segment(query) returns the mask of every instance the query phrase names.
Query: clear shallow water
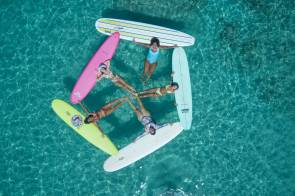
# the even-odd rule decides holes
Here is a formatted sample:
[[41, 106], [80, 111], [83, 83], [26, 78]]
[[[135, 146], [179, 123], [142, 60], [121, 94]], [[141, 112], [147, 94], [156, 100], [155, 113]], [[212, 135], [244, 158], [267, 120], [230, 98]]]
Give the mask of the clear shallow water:
[[[276, 1], [244, 0], [239, 2], [222, 0], [184, 1], [119, 1], [80, 2], [74, 1], [1, 1], [0, 8], [1, 42], [0, 47], [1, 63], [0, 70], [1, 106], [0, 195], [159, 195], [295, 195], [295, 99], [294, 36], [294, 1]], [[78, 76], [89, 59], [106, 37], [96, 32], [94, 25], [96, 20], [101, 17], [111, 17], [141, 21], [178, 29], [196, 37], [197, 41], [194, 46], [185, 48], [190, 66], [194, 108], [192, 129], [184, 132], [172, 142], [160, 150], [131, 166], [115, 173], [104, 173], [102, 165], [107, 156], [87, 143], [57, 118], [49, 106], [54, 97], [69, 101], [70, 92]], [[112, 63], [113, 71], [118, 73], [139, 90], [144, 89], [139, 80], [146, 50], [122, 40]], [[101, 122], [101, 126], [113, 141], [121, 148], [141, 133], [141, 127], [127, 104]], [[144, 100], [145, 105], [159, 122], [178, 121], [173, 96]], [[113, 99], [127, 94], [106, 81], [98, 84], [84, 102], [93, 111]], [[161, 52], [161, 60], [149, 87], [164, 85], [169, 81], [172, 49]]]

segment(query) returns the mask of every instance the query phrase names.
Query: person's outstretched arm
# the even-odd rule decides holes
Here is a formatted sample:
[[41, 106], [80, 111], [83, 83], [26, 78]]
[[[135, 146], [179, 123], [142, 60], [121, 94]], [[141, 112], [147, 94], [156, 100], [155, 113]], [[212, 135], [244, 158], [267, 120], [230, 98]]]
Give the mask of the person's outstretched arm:
[[136, 44], [141, 45], [147, 48], [150, 48], [150, 45], [138, 42], [135, 41], [135, 38], [133, 38], [133, 42]]
[[175, 44], [172, 46], [159, 46], [159, 48], [164, 49], [169, 49], [179, 47], [177, 46], [179, 45]]
[[126, 102], [128, 98], [126, 97], [122, 97], [117, 99], [116, 99], [108, 104], [102, 108], [104, 111], [106, 116], [111, 114], [114, 111], [119, 108], [122, 104]]

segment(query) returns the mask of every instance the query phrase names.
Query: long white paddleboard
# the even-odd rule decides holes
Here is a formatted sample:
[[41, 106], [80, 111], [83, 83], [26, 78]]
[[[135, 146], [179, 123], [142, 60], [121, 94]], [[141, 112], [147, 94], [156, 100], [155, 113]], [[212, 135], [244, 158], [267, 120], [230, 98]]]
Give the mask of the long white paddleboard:
[[155, 135], [147, 134], [144, 135], [125, 147], [120, 150], [119, 153], [108, 158], [104, 163], [104, 170], [108, 172], [113, 172], [123, 168], [141, 159], [155, 151], [166, 144], [173, 139], [180, 133], [181, 133], [183, 129], [180, 123], [178, 122], [172, 124], [168, 124], [161, 128], [157, 130]]
[[175, 96], [177, 107], [178, 114], [180, 119], [180, 121], [184, 129], [186, 130], [190, 129], [192, 121], [192, 101], [191, 84], [190, 79], [189, 68], [188, 64], [187, 57], [183, 48], [176, 48], [173, 50], [172, 61], [172, 70], [174, 73], [173, 78], [173, 82], [177, 82], [179, 86], [179, 89], [175, 91]]
[[101, 18], [97, 20], [95, 25], [97, 30], [103, 34], [110, 35], [115, 32], [120, 32], [120, 38], [126, 40], [133, 41], [134, 38], [136, 42], [147, 44], [151, 44], [150, 43], [151, 38], [155, 37], [159, 38], [161, 46], [175, 46], [175, 45], [184, 47], [185, 46], [189, 46], [194, 44], [195, 38], [185, 33], [175, 30], [167, 28], [149, 24], [131, 21], [108, 18]]

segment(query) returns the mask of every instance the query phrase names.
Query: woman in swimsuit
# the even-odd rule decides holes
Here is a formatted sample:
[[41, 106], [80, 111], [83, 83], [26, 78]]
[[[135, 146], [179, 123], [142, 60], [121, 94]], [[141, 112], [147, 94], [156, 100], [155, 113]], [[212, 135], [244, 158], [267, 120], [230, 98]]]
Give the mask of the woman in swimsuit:
[[92, 123], [96, 121], [100, 120], [105, 117], [109, 115], [122, 105], [124, 103], [129, 99], [125, 97], [122, 98], [118, 98], [104, 106], [100, 109], [92, 113], [91, 113], [85, 118], [84, 123], [87, 124]]
[[172, 83], [163, 87], [154, 88], [142, 91], [137, 94], [139, 98], [154, 97], [158, 97], [163, 96], [167, 94], [171, 94], [175, 92], [179, 87], [177, 83], [173, 82]]
[[140, 107], [140, 111], [128, 98], [128, 102], [133, 110], [137, 116], [138, 119], [144, 127], [145, 134], [146, 133], [151, 133], [149, 134], [154, 135], [156, 134], [156, 130], [160, 128], [162, 126], [157, 125], [153, 119], [152, 118], [149, 112], [144, 108], [143, 104], [140, 99], [141, 98], [137, 97], [136, 98]]
[[[157, 66], [159, 56], [160, 48], [164, 49], [165, 48], [174, 48], [178, 46], [176, 45], [171, 47], [167, 46], [160, 46], [160, 42], [158, 38], [154, 37], [153, 37], [149, 45], [147, 44], [140, 43], [135, 41], [135, 37], [133, 40], [135, 44], [136, 43], [142, 45], [147, 48], [149, 48], [147, 57], [146, 58], [144, 64], [144, 71], [141, 77], [141, 80], [145, 82], [144, 83], [144, 84], [148, 84], [147, 83], [154, 71]], [[144, 80], [146, 76], [146, 80], [144, 81]]]
[[135, 95], [136, 92], [134, 88], [122, 79], [119, 75], [115, 75], [111, 72], [109, 68], [110, 66], [110, 61], [108, 60], [107, 62], [106, 60], [103, 64], [99, 65], [98, 70], [101, 74], [97, 75], [97, 81], [102, 80], [100, 79], [105, 78], [109, 79], [116, 85], [127, 90], [127, 91], [133, 95]]

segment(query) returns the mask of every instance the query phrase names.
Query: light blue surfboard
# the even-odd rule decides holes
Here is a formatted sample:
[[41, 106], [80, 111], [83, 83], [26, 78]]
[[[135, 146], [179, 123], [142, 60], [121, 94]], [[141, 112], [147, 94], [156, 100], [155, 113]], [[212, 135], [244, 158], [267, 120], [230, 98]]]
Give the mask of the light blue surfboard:
[[190, 79], [189, 68], [186, 54], [184, 50], [185, 49], [178, 47], [180, 48], [176, 48], [173, 50], [172, 61], [172, 71], [174, 72], [173, 77], [173, 82], [177, 82], [179, 86], [179, 89], [175, 91], [175, 96], [177, 107], [177, 109], [181, 124], [185, 130], [187, 130], [191, 128], [192, 118], [192, 101], [191, 84]]

